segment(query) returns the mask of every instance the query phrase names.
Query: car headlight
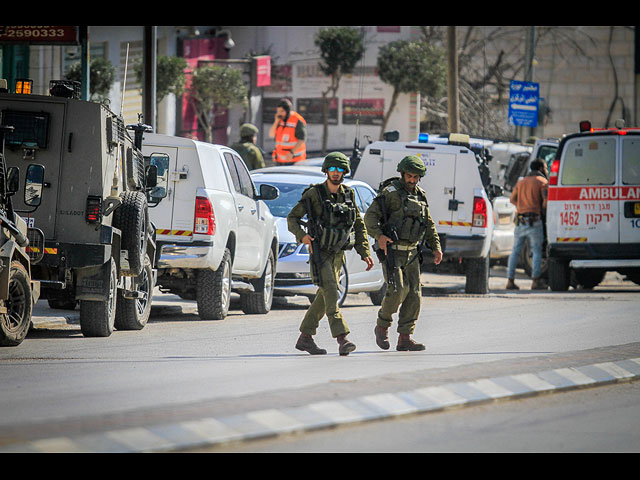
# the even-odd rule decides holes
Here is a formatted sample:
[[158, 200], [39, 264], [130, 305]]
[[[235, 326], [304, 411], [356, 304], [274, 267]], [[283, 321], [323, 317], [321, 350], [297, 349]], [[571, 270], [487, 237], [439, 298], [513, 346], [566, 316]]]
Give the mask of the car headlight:
[[284, 257], [288, 256], [292, 254], [296, 251], [298, 245], [295, 243], [287, 243], [282, 246], [280, 252], [280, 257]]

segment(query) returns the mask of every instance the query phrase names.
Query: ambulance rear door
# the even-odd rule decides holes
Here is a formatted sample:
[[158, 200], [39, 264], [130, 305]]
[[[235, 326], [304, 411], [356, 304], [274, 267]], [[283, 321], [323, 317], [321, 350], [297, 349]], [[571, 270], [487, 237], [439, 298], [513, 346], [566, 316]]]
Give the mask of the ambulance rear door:
[[[620, 179], [619, 226], [619, 235], [621, 243], [640, 243], [640, 135], [627, 135], [622, 137]], [[640, 258], [640, 251], [637, 256]]]
[[619, 240], [619, 191], [617, 186], [618, 143], [620, 136], [593, 136], [589, 135], [568, 140], [563, 150], [560, 166], [558, 185], [549, 189], [549, 200], [547, 212], [547, 220], [549, 227], [549, 242], [561, 244], [583, 243], [604, 244], [617, 244]]

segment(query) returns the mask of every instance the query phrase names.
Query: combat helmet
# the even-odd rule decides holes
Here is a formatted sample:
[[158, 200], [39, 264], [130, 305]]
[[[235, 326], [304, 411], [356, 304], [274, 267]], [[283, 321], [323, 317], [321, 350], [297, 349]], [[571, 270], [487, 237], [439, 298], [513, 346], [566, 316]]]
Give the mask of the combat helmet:
[[403, 172], [420, 175], [418, 176], [422, 177], [426, 174], [426, 167], [423, 161], [419, 157], [412, 155], [410, 155], [403, 158], [399, 163], [397, 167], [397, 171], [402, 173]]
[[252, 124], [250, 123], [244, 123], [240, 128], [240, 137], [243, 138], [248, 137], [252, 137], [258, 133], [258, 128]]
[[327, 155], [324, 160], [322, 166], [322, 172], [326, 173], [328, 170], [328, 168], [333, 166], [343, 168], [345, 169], [345, 175], [350, 172], [350, 161], [347, 156], [340, 152], [332, 152]]

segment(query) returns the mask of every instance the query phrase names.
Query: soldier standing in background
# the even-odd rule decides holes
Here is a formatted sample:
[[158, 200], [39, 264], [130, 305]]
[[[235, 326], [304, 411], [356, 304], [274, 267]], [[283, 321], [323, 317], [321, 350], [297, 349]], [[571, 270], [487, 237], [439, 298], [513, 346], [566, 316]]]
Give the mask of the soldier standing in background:
[[[326, 354], [326, 350], [318, 347], [313, 339], [320, 321], [325, 314], [328, 318], [332, 336], [337, 339], [339, 346], [339, 354], [344, 356], [355, 350], [356, 345], [346, 339], [349, 329], [338, 306], [338, 285], [339, 277], [344, 261], [344, 250], [355, 248], [367, 266], [367, 271], [373, 267], [374, 263], [370, 253], [367, 231], [355, 201], [355, 195], [352, 189], [342, 184], [344, 177], [350, 170], [350, 160], [341, 152], [332, 152], [325, 157], [322, 167], [328, 178], [325, 182], [308, 187], [303, 193], [300, 200], [293, 208], [287, 217], [289, 231], [294, 234], [298, 242], [308, 246], [310, 258], [311, 272], [314, 284], [318, 285], [316, 296], [306, 313], [300, 327], [301, 334], [296, 345], [296, 349], [314, 354]], [[307, 231], [301, 229], [302, 219], [307, 214]]]
[[230, 147], [234, 150], [241, 156], [249, 170], [253, 170], [266, 167], [265, 166], [264, 158], [262, 152], [256, 145], [256, 137], [259, 129], [250, 123], [245, 123], [240, 128], [240, 141], [234, 144]]
[[[387, 290], [378, 313], [377, 323], [374, 331], [377, 345], [384, 350], [389, 349], [388, 330], [392, 323], [392, 315], [400, 309], [397, 329], [399, 336], [396, 350], [401, 351], [416, 351], [425, 350], [425, 346], [411, 339], [420, 311], [421, 294], [420, 275], [420, 254], [421, 242], [425, 241], [433, 252], [435, 265], [439, 264], [443, 258], [437, 230], [429, 212], [426, 193], [417, 183], [426, 172], [426, 168], [422, 160], [415, 156], [407, 156], [400, 161], [397, 170], [402, 176], [386, 180], [380, 185], [379, 194], [367, 211], [364, 219], [368, 232], [377, 241], [386, 282]], [[387, 259], [393, 258], [392, 266]]]

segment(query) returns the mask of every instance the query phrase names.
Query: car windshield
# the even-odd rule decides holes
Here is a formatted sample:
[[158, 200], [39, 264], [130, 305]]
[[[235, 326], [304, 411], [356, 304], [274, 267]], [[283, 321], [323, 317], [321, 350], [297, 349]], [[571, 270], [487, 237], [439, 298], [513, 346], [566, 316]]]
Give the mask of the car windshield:
[[265, 200], [265, 202], [269, 207], [272, 214], [278, 217], [285, 217], [289, 214], [291, 210], [301, 198], [303, 191], [310, 185], [302, 184], [281, 183], [266, 181], [261, 182], [254, 179], [257, 188], [259, 189], [261, 184], [264, 183], [271, 185], [279, 189], [280, 193], [279, 198], [272, 200]]

